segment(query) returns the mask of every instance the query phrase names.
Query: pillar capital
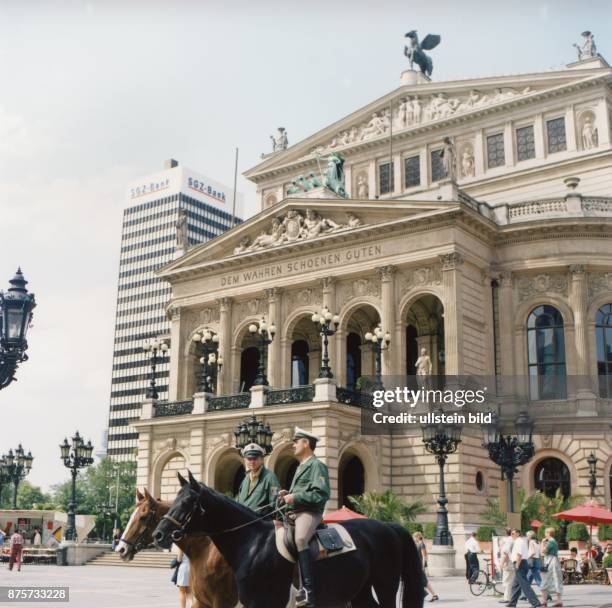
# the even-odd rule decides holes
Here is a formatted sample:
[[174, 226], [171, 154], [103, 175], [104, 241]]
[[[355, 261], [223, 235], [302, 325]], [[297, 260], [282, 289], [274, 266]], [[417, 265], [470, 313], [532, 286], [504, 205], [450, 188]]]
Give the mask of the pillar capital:
[[397, 272], [397, 267], [393, 265], [385, 265], [376, 269], [381, 281], [390, 281], [395, 273]]
[[234, 300], [230, 297], [221, 297], [216, 300], [217, 305], [218, 304], [220, 312], [227, 312], [231, 308], [233, 301]]
[[451, 253], [442, 254], [438, 256], [440, 261], [442, 265], [442, 270], [444, 271], [457, 269], [464, 262], [464, 258], [460, 253], [456, 252], [449, 252]]
[[569, 267], [570, 276], [571, 275], [573, 279], [574, 277], [579, 278], [585, 275], [586, 271], [586, 265], [584, 264], [572, 264]]
[[323, 290], [328, 290], [332, 288], [336, 282], [336, 278], [332, 276], [327, 276], [329, 277], [324, 277], [320, 279], [320, 283]]
[[169, 319], [173, 321], [180, 320], [182, 307], [174, 305], [171, 305], [167, 307], [166, 312]]
[[274, 288], [268, 288], [264, 289], [264, 293], [269, 303], [271, 303], [276, 302], [282, 291], [281, 289], [277, 287], [272, 287]]

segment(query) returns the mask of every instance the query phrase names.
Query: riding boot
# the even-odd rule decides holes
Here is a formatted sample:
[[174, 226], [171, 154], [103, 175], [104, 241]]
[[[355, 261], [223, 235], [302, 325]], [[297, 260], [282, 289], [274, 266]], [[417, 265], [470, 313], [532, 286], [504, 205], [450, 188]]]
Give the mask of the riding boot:
[[315, 608], [314, 581], [314, 567], [309, 548], [298, 552], [298, 560], [302, 584], [303, 589], [306, 595], [305, 599], [297, 601], [296, 606], [298, 608]]

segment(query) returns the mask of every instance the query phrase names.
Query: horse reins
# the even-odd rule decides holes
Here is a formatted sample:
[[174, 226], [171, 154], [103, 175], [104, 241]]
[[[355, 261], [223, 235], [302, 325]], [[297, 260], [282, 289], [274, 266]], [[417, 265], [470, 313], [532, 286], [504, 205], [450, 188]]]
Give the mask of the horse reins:
[[[139, 533], [133, 541], [128, 540], [122, 537], [121, 536], [120, 541], [124, 542], [129, 547], [133, 548], [134, 552], [138, 552], [142, 549], [150, 545], [143, 542], [145, 534], [147, 533], [146, 529]], [[151, 521], [157, 514], [157, 509], [151, 509], [149, 513], [146, 517], [145, 525], [148, 525]]]

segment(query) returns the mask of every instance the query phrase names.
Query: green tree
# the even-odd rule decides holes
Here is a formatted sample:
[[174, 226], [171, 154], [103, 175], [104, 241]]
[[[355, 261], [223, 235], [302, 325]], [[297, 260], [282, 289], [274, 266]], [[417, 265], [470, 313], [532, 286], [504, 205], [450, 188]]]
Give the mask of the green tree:
[[372, 492], [367, 492], [359, 496], [351, 496], [348, 498], [357, 511], [370, 518], [386, 522], [397, 522], [405, 526], [410, 522], [414, 521], [418, 515], [424, 513], [426, 509], [423, 503], [419, 501], [413, 503], [409, 503], [399, 498], [390, 489], [382, 493]]
[[39, 505], [44, 505], [51, 502], [51, 495], [43, 492], [40, 487], [32, 485], [29, 481], [25, 480], [18, 485], [17, 500], [17, 507], [20, 509], [34, 509], [39, 508]]

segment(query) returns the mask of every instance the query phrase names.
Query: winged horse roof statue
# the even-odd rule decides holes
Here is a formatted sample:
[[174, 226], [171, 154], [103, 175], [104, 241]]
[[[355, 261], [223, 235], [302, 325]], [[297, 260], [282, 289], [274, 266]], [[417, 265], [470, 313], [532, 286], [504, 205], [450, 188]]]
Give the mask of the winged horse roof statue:
[[441, 42], [441, 36], [438, 35], [428, 34], [420, 43], [415, 29], [405, 34], [405, 38], [409, 39], [408, 45], [404, 46], [404, 53], [410, 63], [410, 70], [415, 62], [419, 67], [422, 73], [430, 78], [433, 68], [433, 63], [430, 57], [423, 51], [433, 49]]

